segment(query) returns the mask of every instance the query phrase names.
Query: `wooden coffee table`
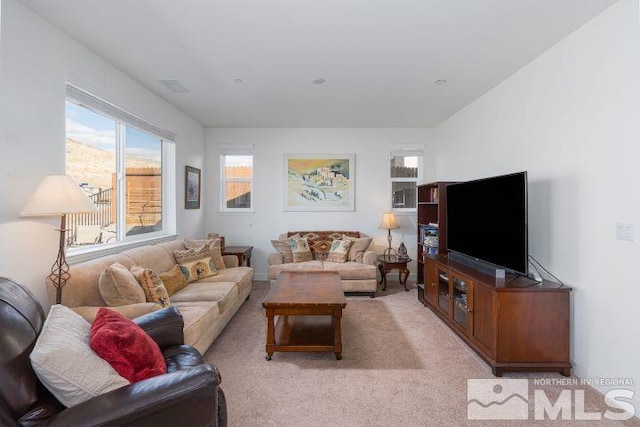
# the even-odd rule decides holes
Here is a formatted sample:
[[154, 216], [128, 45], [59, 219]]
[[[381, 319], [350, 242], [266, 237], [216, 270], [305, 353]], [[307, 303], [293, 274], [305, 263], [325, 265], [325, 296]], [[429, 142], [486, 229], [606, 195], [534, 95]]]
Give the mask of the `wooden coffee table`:
[[[339, 276], [337, 272], [281, 272], [262, 304], [266, 310], [267, 324], [266, 360], [271, 360], [274, 352], [334, 352], [336, 359], [342, 360], [341, 326], [342, 311], [346, 306], [346, 301]], [[279, 316], [277, 322], [274, 321], [275, 316]]]

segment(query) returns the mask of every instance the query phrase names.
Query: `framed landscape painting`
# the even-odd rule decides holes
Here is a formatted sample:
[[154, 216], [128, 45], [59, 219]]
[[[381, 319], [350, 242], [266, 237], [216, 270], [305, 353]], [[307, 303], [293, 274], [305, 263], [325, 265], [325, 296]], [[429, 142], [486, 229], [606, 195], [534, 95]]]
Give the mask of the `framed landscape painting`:
[[284, 167], [284, 211], [354, 211], [354, 187], [355, 181], [354, 168], [355, 156], [351, 154], [285, 154], [283, 159]]
[[189, 166], [186, 166], [185, 187], [185, 209], [200, 209], [200, 197], [201, 175], [201, 170], [197, 168]]

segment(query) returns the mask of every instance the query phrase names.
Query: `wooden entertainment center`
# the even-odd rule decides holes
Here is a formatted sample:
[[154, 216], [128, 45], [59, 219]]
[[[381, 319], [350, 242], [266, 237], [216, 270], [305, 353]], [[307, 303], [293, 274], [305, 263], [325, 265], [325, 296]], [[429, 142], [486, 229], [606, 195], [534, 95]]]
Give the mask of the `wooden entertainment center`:
[[[442, 236], [447, 234], [442, 222], [438, 222], [440, 239], [437, 254], [424, 254], [418, 268], [424, 268], [421, 275], [425, 282], [419, 284], [419, 297], [422, 303], [431, 310], [491, 366], [493, 374], [497, 376], [510, 371], [556, 371], [567, 377], [571, 375], [570, 350], [570, 287], [547, 281], [538, 283], [526, 278], [517, 278], [511, 274], [499, 279], [463, 264], [450, 260]], [[418, 187], [419, 204], [422, 186], [422, 195], [434, 193], [429, 188], [438, 187], [441, 201], [445, 183], [433, 183]], [[445, 207], [431, 200], [428, 206], [434, 206], [439, 218], [446, 218]], [[418, 225], [433, 221], [433, 219], [422, 217], [418, 207]], [[419, 239], [419, 255], [423, 252]]]

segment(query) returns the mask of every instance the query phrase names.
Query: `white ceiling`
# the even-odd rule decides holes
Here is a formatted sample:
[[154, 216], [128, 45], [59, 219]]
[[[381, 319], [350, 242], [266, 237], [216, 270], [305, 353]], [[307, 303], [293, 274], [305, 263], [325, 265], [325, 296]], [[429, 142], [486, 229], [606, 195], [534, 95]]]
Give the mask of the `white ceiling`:
[[[616, 0], [179, 0], [20, 0], [28, 7], [177, 107], [208, 127], [433, 127], [490, 89], [603, 10]], [[190, 93], [173, 93], [159, 79], [176, 79], [189, 89]], [[325, 78], [326, 84], [314, 85], [311, 80]], [[439, 78], [449, 82], [443, 85], [433, 84]]]

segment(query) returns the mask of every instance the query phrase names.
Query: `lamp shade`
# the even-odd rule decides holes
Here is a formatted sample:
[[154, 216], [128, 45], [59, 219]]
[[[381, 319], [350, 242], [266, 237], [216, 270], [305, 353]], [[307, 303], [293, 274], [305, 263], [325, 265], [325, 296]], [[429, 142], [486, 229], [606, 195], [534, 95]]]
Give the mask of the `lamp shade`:
[[379, 227], [381, 229], [385, 229], [390, 230], [399, 228], [399, 225], [397, 224], [395, 216], [393, 212], [385, 212], [383, 215], [381, 223]]
[[97, 207], [91, 201], [80, 187], [68, 175], [48, 175], [43, 179], [38, 187], [24, 207], [20, 215], [23, 216], [48, 216], [81, 213], [97, 211]]

